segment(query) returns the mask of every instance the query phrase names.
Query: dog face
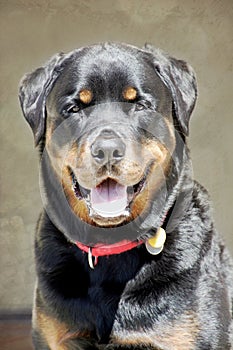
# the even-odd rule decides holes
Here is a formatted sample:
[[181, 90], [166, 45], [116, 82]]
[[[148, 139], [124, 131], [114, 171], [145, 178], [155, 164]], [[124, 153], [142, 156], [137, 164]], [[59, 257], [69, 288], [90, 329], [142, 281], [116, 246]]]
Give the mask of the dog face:
[[138, 217], [145, 218], [151, 210], [151, 205], [164, 184], [172, 173], [173, 165], [173, 153], [176, 147], [176, 132], [182, 135], [183, 140], [187, 136], [189, 119], [196, 100], [196, 86], [193, 70], [184, 62], [170, 58], [149, 46], [142, 50], [127, 45], [106, 43], [76, 50], [66, 55], [60, 54], [51, 59], [46, 66], [25, 77], [20, 87], [20, 100], [24, 114], [34, 133], [36, 144], [41, 143], [43, 139], [51, 161], [53, 170], [61, 183], [67, 200], [75, 215], [85, 222], [95, 226], [112, 227], [128, 223]]

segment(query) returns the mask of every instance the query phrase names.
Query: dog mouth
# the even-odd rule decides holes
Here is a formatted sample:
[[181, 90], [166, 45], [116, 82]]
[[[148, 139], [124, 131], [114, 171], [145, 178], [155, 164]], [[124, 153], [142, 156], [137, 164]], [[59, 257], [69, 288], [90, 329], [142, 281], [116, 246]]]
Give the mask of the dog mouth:
[[72, 188], [74, 192], [76, 197], [80, 200], [85, 200], [87, 206], [89, 210], [89, 217], [111, 218], [122, 217], [122, 216], [126, 217], [130, 215], [130, 209], [132, 204], [136, 197], [142, 192], [145, 187], [146, 183], [146, 179], [148, 170], [138, 183], [130, 186], [126, 186], [121, 184], [115, 179], [108, 177], [100, 182], [96, 187], [89, 189], [91, 190], [85, 188], [80, 185], [73, 171], [70, 168], [70, 173], [72, 180]]

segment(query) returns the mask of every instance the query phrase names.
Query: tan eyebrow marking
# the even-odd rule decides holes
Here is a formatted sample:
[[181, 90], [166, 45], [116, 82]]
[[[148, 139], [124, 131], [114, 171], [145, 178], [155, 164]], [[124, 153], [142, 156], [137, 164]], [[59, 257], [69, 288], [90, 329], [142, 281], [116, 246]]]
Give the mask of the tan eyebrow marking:
[[79, 94], [79, 98], [81, 102], [85, 104], [89, 104], [92, 101], [93, 95], [92, 91], [91, 91], [87, 89], [84, 89], [80, 91]]
[[123, 91], [123, 95], [124, 99], [128, 101], [132, 101], [136, 99], [137, 97], [137, 92], [136, 88], [130, 86], [126, 87]]

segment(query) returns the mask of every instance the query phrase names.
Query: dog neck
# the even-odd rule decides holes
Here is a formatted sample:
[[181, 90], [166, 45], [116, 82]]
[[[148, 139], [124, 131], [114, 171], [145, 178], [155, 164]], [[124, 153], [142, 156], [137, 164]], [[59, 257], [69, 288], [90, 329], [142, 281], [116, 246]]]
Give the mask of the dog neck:
[[[100, 257], [120, 254], [131, 250], [145, 244], [147, 250], [150, 254], [155, 255], [159, 254], [162, 252], [166, 238], [166, 231], [161, 227], [157, 229], [157, 230], [152, 237], [145, 239], [139, 239], [132, 241], [125, 239], [119, 242], [112, 244], [102, 244], [102, 243], [94, 245], [93, 247], [89, 246], [77, 241], [75, 243], [78, 248], [84, 252], [88, 254], [88, 260], [89, 266], [93, 269], [97, 265], [99, 256]], [[165, 221], [166, 217], [165, 215], [163, 222]]]

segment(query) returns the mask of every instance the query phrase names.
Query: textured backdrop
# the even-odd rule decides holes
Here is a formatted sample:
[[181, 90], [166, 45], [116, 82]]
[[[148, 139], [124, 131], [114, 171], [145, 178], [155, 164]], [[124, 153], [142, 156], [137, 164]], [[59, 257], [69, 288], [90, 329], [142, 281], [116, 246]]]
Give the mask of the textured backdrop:
[[233, 240], [232, 236], [233, 216], [232, 206], [233, 190], [232, 180], [233, 170], [232, 150], [233, 146], [233, 100], [232, 96], [233, 86], [233, 19], [233, 0], [137, 0], [93, 0], [89, 1], [73, 0], [58, 0], [54, 1], [42, 0], [0, 0], [0, 42], [1, 48], [0, 107], [1, 115], [0, 122], [1, 192], [0, 215], [0, 264], [1, 268], [0, 283], [0, 310], [23, 309], [30, 307], [32, 300], [34, 282], [35, 278], [32, 252], [34, 227], [41, 208], [41, 202], [38, 183], [38, 157], [33, 145], [32, 133], [23, 118], [19, 107], [17, 95], [19, 81], [24, 73], [32, 70], [45, 62], [50, 56], [59, 51], [68, 51], [80, 46], [107, 40], [122, 41], [139, 46], [149, 42], [163, 49], [176, 57], [185, 59], [193, 66], [197, 73], [199, 89], [199, 99], [192, 118], [189, 143], [191, 150], [195, 178], [201, 182], [209, 191], [212, 198], [216, 223], [233, 253]]

